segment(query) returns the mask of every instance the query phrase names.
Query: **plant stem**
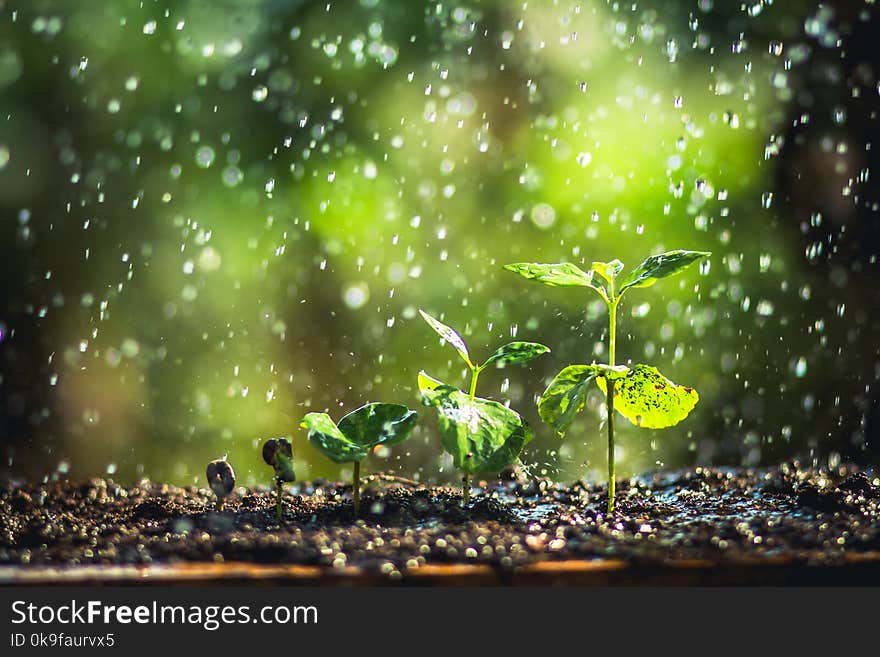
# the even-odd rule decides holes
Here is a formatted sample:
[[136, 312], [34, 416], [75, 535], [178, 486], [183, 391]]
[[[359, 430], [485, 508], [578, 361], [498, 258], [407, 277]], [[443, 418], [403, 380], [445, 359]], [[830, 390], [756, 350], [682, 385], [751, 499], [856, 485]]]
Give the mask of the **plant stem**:
[[469, 396], [470, 400], [474, 400], [476, 392], [476, 388], [479, 375], [481, 371], [479, 367], [472, 367], [471, 370], [471, 379], [469, 392]]
[[[469, 394], [469, 398], [473, 401], [475, 397], [478, 378], [481, 370], [479, 367], [471, 367], [471, 380]], [[463, 500], [463, 505], [467, 505], [470, 500], [470, 477], [468, 473], [464, 473], [462, 479], [463, 484], [462, 488]]]
[[353, 499], [354, 515], [357, 519], [359, 515], [360, 505], [360, 462], [355, 460], [353, 470]]
[[275, 480], [276, 488], [276, 506], [277, 518], [279, 525], [282, 524], [283, 517], [282, 496], [282, 489], [283, 485], [282, 480], [277, 476]]
[[[608, 446], [608, 503], [607, 510], [608, 514], [613, 513], [615, 500], [615, 484], [614, 425], [614, 393], [615, 384], [614, 380], [606, 379], [607, 394], [606, 398], [607, 412]], [[612, 368], [615, 364], [616, 334], [616, 319], [618, 299], [614, 297], [614, 287], [612, 282], [610, 287], [611, 299], [609, 306], [609, 364]]]
[[222, 498], [218, 498], [218, 499], [216, 507], [217, 511], [220, 512], [224, 511], [225, 505], [225, 500]]

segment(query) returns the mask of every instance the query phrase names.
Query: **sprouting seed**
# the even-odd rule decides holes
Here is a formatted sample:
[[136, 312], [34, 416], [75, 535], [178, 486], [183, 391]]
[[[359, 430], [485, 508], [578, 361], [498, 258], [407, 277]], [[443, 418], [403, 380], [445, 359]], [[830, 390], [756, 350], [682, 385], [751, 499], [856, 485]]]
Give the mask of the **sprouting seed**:
[[292, 482], [296, 479], [293, 463], [292, 447], [288, 438], [280, 437], [266, 440], [262, 448], [262, 454], [264, 461], [274, 469], [275, 477], [274, 477], [276, 496], [276, 509], [278, 522], [281, 523], [283, 511], [282, 503], [283, 483]]
[[231, 464], [224, 458], [211, 461], [207, 466], [206, 470], [206, 474], [209, 486], [217, 497], [217, 511], [223, 511], [225, 504], [225, 498], [229, 496], [233, 490], [235, 485], [235, 474]]

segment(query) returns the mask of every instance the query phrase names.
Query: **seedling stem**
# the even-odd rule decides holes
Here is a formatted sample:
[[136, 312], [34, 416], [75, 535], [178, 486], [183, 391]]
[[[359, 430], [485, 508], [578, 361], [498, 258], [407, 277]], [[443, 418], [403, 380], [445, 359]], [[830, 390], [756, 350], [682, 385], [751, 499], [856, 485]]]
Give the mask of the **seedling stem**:
[[353, 500], [354, 516], [358, 518], [360, 507], [360, 462], [356, 460], [353, 464]]
[[276, 506], [277, 518], [279, 525], [282, 524], [283, 517], [282, 516], [283, 512], [282, 501], [282, 491], [283, 483], [280, 477], [275, 477], [276, 497]]
[[[606, 400], [607, 410], [608, 450], [608, 501], [607, 511], [610, 515], [614, 511], [615, 491], [615, 483], [614, 424], [614, 394], [615, 380], [608, 380]], [[609, 311], [609, 364], [612, 368], [615, 364], [616, 334], [616, 321], [617, 307], [619, 300], [615, 295], [614, 283], [613, 279], [609, 286], [610, 299], [607, 303]]]

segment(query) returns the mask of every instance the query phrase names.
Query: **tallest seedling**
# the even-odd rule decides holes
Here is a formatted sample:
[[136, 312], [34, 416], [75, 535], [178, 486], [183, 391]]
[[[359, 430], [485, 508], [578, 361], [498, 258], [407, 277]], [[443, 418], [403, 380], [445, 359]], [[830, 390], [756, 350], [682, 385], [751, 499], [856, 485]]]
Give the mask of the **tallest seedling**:
[[692, 264], [712, 254], [707, 252], [675, 250], [647, 258], [620, 282], [616, 281], [624, 266], [621, 261], [593, 262], [588, 273], [571, 263], [544, 264], [538, 263], [524, 263], [508, 264], [505, 268], [531, 280], [551, 286], [586, 287], [596, 291], [605, 303], [609, 311], [608, 364], [570, 365], [559, 372], [540, 399], [538, 408], [541, 418], [562, 436], [584, 406], [590, 383], [594, 381], [606, 395], [608, 450], [608, 513], [613, 513], [615, 498], [614, 430], [614, 409], [638, 427], [663, 428], [675, 425], [685, 418], [700, 399], [693, 388], [677, 385], [662, 375], [655, 367], [638, 363], [631, 367], [616, 365], [616, 336], [618, 304], [629, 289], [650, 287], [660, 279], [679, 274]]

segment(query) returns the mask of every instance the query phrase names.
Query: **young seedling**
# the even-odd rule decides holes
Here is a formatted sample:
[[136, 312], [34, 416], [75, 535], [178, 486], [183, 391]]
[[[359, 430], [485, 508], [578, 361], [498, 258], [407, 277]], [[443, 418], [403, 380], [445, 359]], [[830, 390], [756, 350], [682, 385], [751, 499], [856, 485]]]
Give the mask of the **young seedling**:
[[511, 364], [528, 362], [551, 350], [545, 345], [529, 342], [511, 342], [499, 348], [480, 365], [475, 365], [471, 360], [466, 343], [456, 331], [420, 309], [421, 316], [441, 338], [458, 352], [470, 371], [470, 385], [468, 393], [431, 377], [424, 372], [419, 373], [418, 381], [423, 404], [437, 408], [441, 440], [446, 451], [452, 455], [454, 466], [462, 472], [462, 488], [464, 505], [470, 500], [470, 476], [477, 473], [498, 472], [518, 458], [524, 447], [534, 436], [527, 422], [516, 412], [497, 402], [476, 397], [478, 375], [491, 364], [501, 367]]
[[403, 405], [384, 403], [369, 403], [344, 416], [337, 425], [326, 413], [308, 413], [301, 422], [301, 427], [308, 429], [308, 438], [323, 454], [336, 463], [353, 463], [353, 505], [355, 518], [359, 516], [360, 508], [360, 464], [373, 449], [379, 445], [390, 446], [401, 443], [409, 438], [417, 420], [417, 413]]
[[224, 458], [211, 461], [206, 468], [206, 476], [211, 489], [217, 497], [217, 503], [216, 507], [218, 511], [223, 511], [225, 506], [225, 498], [231, 494], [235, 484], [235, 473], [230, 463]]
[[623, 295], [630, 289], [651, 286], [660, 279], [677, 275], [695, 262], [712, 254], [707, 252], [676, 250], [648, 257], [618, 284], [617, 279], [624, 266], [620, 260], [593, 263], [589, 272], [585, 272], [572, 263], [545, 264], [537, 263], [511, 263], [504, 267], [524, 277], [550, 286], [587, 287], [599, 294], [609, 310], [608, 364], [571, 365], [560, 371], [540, 398], [538, 408], [540, 417], [563, 437], [576, 415], [582, 410], [592, 380], [606, 395], [608, 449], [608, 513], [613, 513], [615, 500], [614, 413], [615, 409], [636, 426], [648, 428], [663, 428], [675, 425], [687, 417], [698, 401], [698, 394], [693, 388], [677, 385], [665, 377], [654, 367], [638, 363], [632, 367], [615, 365], [617, 310]]
[[296, 477], [294, 469], [292, 447], [288, 438], [284, 437], [266, 439], [261, 450], [264, 461], [274, 469], [274, 478], [276, 497], [276, 511], [278, 523], [282, 524], [283, 511], [282, 502], [283, 484], [295, 481]]

